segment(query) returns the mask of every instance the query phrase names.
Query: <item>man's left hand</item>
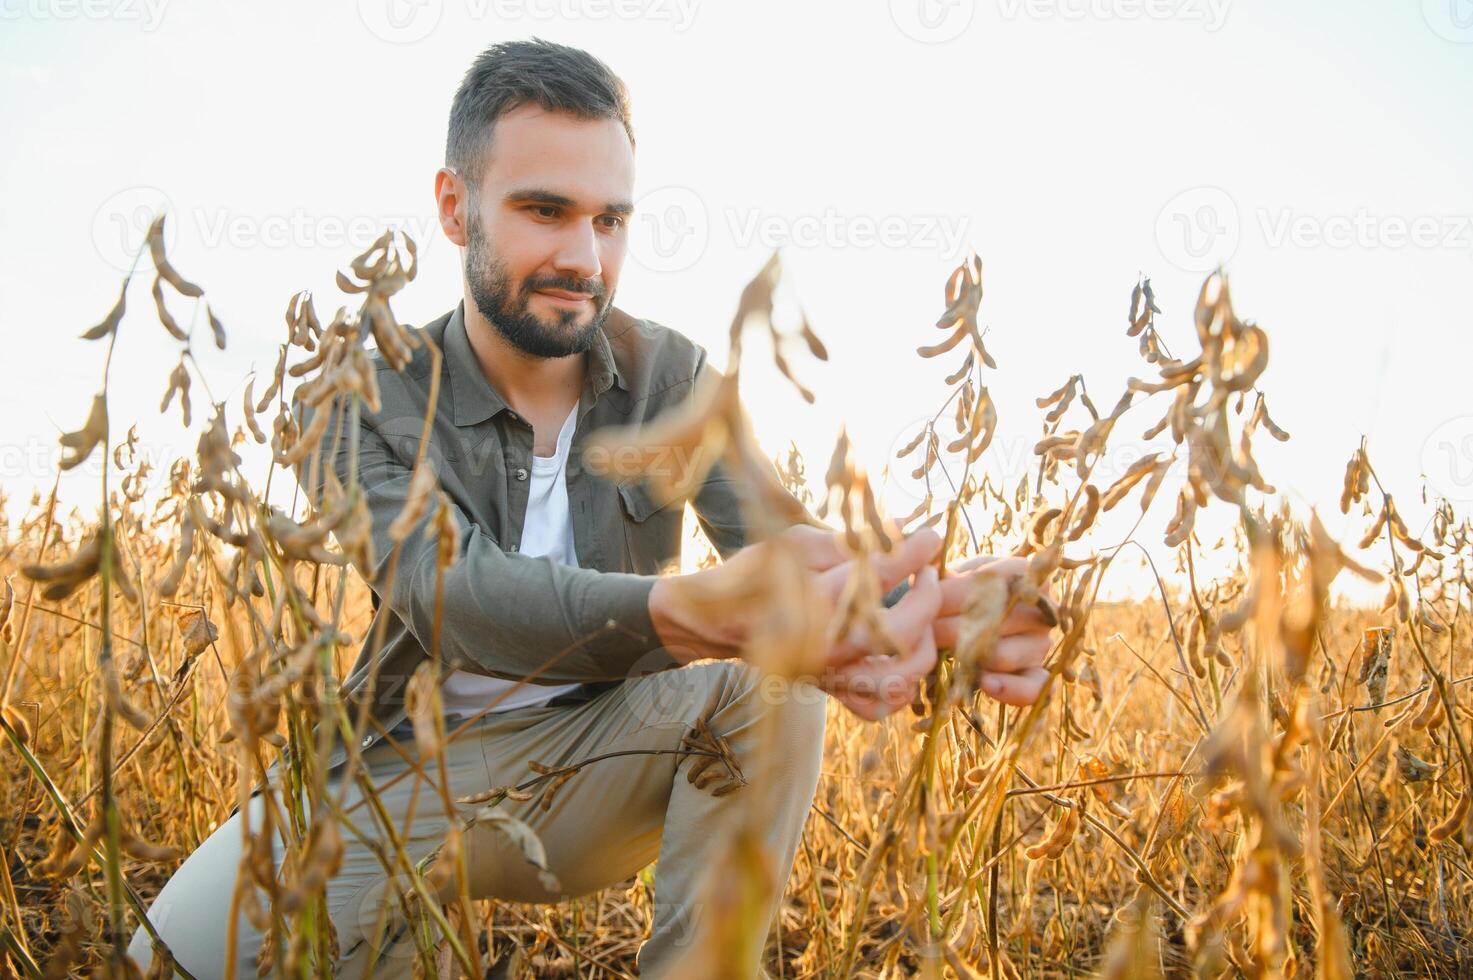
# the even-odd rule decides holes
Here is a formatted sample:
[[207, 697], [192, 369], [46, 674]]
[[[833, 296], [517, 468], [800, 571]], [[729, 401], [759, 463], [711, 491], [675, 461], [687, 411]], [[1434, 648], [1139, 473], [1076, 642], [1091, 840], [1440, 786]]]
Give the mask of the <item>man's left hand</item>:
[[[1012, 705], [1026, 705], [1038, 700], [1049, 673], [1041, 666], [1053, 644], [1052, 625], [1036, 604], [1014, 606], [1000, 628], [999, 636], [981, 676], [982, 690], [998, 701]], [[935, 643], [940, 648], [955, 648], [958, 641], [966, 598], [980, 575], [1020, 576], [1026, 572], [1026, 559], [1013, 557], [1003, 558], [985, 555], [972, 558], [955, 566], [941, 582], [941, 606], [934, 624]]]

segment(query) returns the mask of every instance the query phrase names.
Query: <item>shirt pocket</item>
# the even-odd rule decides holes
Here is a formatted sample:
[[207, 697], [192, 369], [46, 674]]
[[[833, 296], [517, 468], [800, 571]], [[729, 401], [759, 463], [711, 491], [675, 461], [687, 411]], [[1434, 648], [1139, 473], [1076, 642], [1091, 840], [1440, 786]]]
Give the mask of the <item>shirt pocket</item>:
[[618, 485], [627, 560], [631, 571], [640, 574], [660, 574], [671, 565], [679, 562], [685, 500], [676, 500], [666, 503], [657, 498], [644, 482], [630, 481]]
[[[494, 445], [488, 445], [492, 435], [490, 431], [476, 427], [447, 429], [443, 427], [432, 428], [426, 455], [436, 466], [439, 473], [446, 472], [446, 462], [461, 465], [477, 463], [487, 456]], [[423, 435], [422, 419], [408, 416], [380, 425], [379, 432], [396, 455], [408, 465], [412, 465], [419, 451]]]

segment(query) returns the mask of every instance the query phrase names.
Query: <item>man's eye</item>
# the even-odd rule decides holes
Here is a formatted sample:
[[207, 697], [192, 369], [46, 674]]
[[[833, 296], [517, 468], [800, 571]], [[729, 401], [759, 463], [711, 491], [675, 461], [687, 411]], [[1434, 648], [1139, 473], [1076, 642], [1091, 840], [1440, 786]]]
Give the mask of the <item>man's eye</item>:
[[606, 226], [612, 230], [616, 230], [624, 226], [624, 218], [617, 215], [609, 215], [604, 218], [606, 222]]
[[555, 206], [538, 206], [533, 209], [537, 212], [539, 217], [554, 218], [557, 216], [558, 210]]

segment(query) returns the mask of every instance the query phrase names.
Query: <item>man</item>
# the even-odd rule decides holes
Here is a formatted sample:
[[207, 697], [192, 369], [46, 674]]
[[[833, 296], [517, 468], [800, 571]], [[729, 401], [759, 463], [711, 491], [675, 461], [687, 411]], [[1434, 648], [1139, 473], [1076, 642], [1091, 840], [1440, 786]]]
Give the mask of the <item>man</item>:
[[[341, 482], [360, 481], [372, 515], [377, 567], [362, 569], [376, 593], [376, 624], [342, 690], [373, 716], [360, 746], [336, 746], [331, 765], [355, 749], [411, 859], [420, 860], [442, 846], [451, 821], [423, 776], [404, 778], [416, 746], [406, 719], [404, 683], [437, 650], [447, 729], [471, 720], [467, 733], [444, 747], [448, 797], [455, 800], [526, 780], [530, 763], [562, 767], [602, 755], [559, 788], [552, 806], [505, 798], [497, 809], [530, 824], [546, 854], [540, 869], [502, 824], [473, 823], [463, 839], [470, 896], [552, 902], [615, 884], [657, 859], [651, 934], [637, 956], [643, 976], [670, 976], [702, 930], [702, 871], [720, 862], [745, 793], [762, 793], [761, 848], [774, 889], [734, 966], [741, 975], [757, 975], [765, 932], [791, 866], [819, 775], [826, 697], [808, 683], [774, 689], [739, 658], [759, 612], [734, 602], [717, 611], [686, 599], [744, 579], [772, 542], [748, 543], [740, 488], [719, 466], [689, 502], [724, 562], [694, 575], [659, 575], [680, 549], [683, 502], [663, 503], [636, 479], [605, 480], [583, 466], [585, 440], [599, 427], [645, 422], [678, 405], [706, 370], [704, 350], [672, 330], [630, 316], [612, 305], [625, 253], [634, 182], [634, 142], [625, 87], [601, 62], [578, 50], [535, 40], [494, 45], [475, 60], [451, 109], [445, 166], [434, 178], [441, 228], [464, 255], [464, 301], [423, 331], [444, 354], [427, 455], [453, 508], [459, 549], [452, 566], [439, 570], [435, 542], [417, 530], [403, 538], [392, 574], [390, 527], [406, 500], [432, 387], [428, 344], [400, 372], [379, 361], [380, 411], [363, 410], [355, 448], [346, 439], [332, 461]], [[937, 581], [937, 535], [923, 531], [874, 561], [883, 589], [910, 586], [882, 615], [902, 654], [876, 657], [862, 633], [830, 648], [818, 687], [868, 719], [908, 704], [943, 646], [955, 642], [965, 590], [975, 574], [1018, 574], [1016, 559]], [[197, 850], [162, 891], [149, 914], [179, 961], [198, 977], [220, 976], [242, 829], [236, 814]], [[374, 849], [346, 834], [346, 851], [326, 890], [345, 975], [407, 976], [417, 951], [392, 920], [398, 889]], [[1006, 624], [984, 690], [1011, 704], [1034, 701], [1048, 675], [1039, 667], [1051, 641], [1041, 617], [1021, 611]], [[803, 556], [821, 602], [832, 611], [853, 568], [832, 533], [802, 524], [781, 533]], [[703, 727], [734, 757], [724, 791], [685, 777], [684, 740]], [[250, 976], [260, 935], [239, 922], [236, 975]], [[146, 963], [150, 941], [140, 930], [129, 952]], [[343, 810], [361, 801], [350, 786]]]

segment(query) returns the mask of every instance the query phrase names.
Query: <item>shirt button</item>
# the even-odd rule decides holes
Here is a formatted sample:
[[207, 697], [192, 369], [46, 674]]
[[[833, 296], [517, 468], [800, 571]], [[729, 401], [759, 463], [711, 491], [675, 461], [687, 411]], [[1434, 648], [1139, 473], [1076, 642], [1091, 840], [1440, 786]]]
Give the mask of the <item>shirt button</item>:
[[528, 472], [526, 468], [518, 467], [514, 472], [515, 479], [519, 481], [525, 481], [528, 476]]
[[519, 546], [514, 544], [507, 549], [509, 553], [518, 553], [519, 549]]

